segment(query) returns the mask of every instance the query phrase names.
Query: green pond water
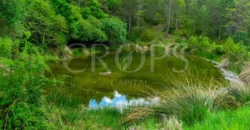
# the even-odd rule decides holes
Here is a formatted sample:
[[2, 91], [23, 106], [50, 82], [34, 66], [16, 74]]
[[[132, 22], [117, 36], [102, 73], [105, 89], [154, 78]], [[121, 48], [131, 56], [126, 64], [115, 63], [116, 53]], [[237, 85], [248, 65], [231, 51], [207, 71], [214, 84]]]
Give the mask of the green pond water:
[[[64, 76], [66, 80], [66, 84], [61, 87], [51, 89], [50, 92], [53, 92], [59, 99], [59, 97], [82, 104], [89, 107], [94, 101], [95, 105], [103, 102], [104, 97], [115, 101], [117, 94], [118, 97], [125, 96], [125, 100], [127, 100], [145, 97], [152, 93], [152, 89], [158, 91], [165, 90], [176, 86], [175, 83], [186, 83], [188, 78], [190, 83], [200, 81], [204, 82], [206, 84], [213, 80], [221, 84], [226, 83], [226, 82], [219, 69], [215, 68], [213, 64], [197, 57], [189, 56], [185, 56], [185, 59], [172, 56], [168, 56], [162, 59], [152, 59], [152, 57], [148, 55], [145, 56], [145, 62], [141, 68], [136, 72], [131, 73], [125, 72], [121, 68], [131, 71], [136, 69], [142, 62], [143, 56], [135, 53], [132, 55], [132, 59], [128, 60], [127, 55], [120, 55], [118, 61], [120, 65], [117, 65], [115, 53], [111, 53], [102, 58], [104, 65], [96, 59], [95, 64], [93, 68], [93, 58], [90, 56], [81, 56], [72, 60], [67, 62], [67, 66], [72, 70], [81, 70], [85, 69], [85, 71], [80, 73], [73, 73], [66, 69], [65, 64], [54, 64], [50, 65], [52, 72], [56, 77], [60, 77]], [[152, 72], [152, 62], [154, 63], [153, 72]], [[96, 71], [92, 71], [94, 67]]]

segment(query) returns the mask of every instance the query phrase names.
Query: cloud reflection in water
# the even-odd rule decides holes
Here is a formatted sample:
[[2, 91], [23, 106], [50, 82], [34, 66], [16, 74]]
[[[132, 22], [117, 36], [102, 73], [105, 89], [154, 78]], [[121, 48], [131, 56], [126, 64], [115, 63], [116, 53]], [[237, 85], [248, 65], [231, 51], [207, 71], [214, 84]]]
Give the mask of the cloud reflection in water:
[[159, 98], [155, 98], [149, 101], [144, 99], [145, 98], [140, 98], [136, 99], [128, 100], [126, 96], [124, 95], [119, 94], [116, 90], [114, 93], [114, 97], [115, 98], [111, 99], [107, 97], [103, 97], [101, 102], [99, 104], [95, 99], [91, 99], [89, 103], [89, 108], [93, 109], [97, 109], [106, 107], [110, 107], [117, 108], [122, 112], [124, 108], [128, 107], [129, 106], [149, 106], [151, 104], [156, 104], [159, 100]]

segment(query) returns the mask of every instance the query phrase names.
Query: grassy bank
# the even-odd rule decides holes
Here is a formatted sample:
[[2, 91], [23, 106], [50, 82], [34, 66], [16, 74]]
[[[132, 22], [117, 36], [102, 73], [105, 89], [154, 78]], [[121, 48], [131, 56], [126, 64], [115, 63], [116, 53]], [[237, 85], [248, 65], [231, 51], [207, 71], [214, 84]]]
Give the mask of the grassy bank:
[[[106, 108], [94, 110], [82, 107], [72, 108], [64, 105], [55, 107], [51, 112], [54, 116], [52, 123], [56, 126], [58, 126], [58, 121], [60, 118], [61, 126], [65, 129], [80, 129], [93, 130], [104, 129], [118, 130], [116, 129], [125, 130], [148, 130], [171, 129], [183, 130], [181, 129], [194, 130], [204, 129], [207, 130], [213, 129], [232, 130], [247, 130], [249, 125], [248, 119], [249, 121], [250, 109], [249, 105], [250, 97], [250, 87], [240, 87], [219, 88], [221, 89], [213, 88], [196, 87], [191, 88], [185, 87], [187, 88], [180, 88], [171, 92], [168, 91], [159, 93], [162, 99], [160, 103], [156, 105], [148, 107], [135, 107], [126, 109], [122, 114], [118, 109], [110, 108]], [[53, 102], [48, 103], [53, 105]]]
[[250, 121], [249, 123], [250, 117], [250, 108], [249, 106], [245, 106], [236, 110], [229, 110], [221, 111], [215, 114], [216, 113], [209, 113], [208, 112], [207, 117], [204, 121], [195, 123], [193, 126], [189, 127], [185, 126], [184, 129], [189, 130], [220, 130], [245, 130], [249, 129]]

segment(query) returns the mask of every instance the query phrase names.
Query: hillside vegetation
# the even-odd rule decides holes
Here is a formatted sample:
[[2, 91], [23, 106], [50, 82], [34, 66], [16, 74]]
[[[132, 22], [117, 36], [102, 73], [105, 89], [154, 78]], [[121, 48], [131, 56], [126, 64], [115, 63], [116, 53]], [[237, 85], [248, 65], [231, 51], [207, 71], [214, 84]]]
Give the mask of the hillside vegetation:
[[[155, 130], [160, 129], [230, 129], [234, 130], [248, 129], [250, 92], [247, 86], [242, 87], [227, 86], [223, 89], [206, 87], [210, 83], [204, 83], [197, 87], [190, 89], [186, 83], [181, 92], [177, 92], [170, 96], [163, 92], [160, 94], [163, 100], [159, 106], [131, 108], [122, 113], [115, 109], [111, 108], [96, 110], [89, 110], [81, 106], [73, 107], [69, 104], [57, 103], [49, 98], [47, 92], [48, 88], [67, 86], [67, 76], [63, 75], [59, 78], [55, 78], [48, 65], [52, 63], [58, 63], [63, 49], [71, 42], [94, 44], [99, 43], [109, 44], [110, 48], [128, 44], [148, 47], [154, 44], [177, 45], [186, 47], [185, 53], [221, 62], [226, 61], [224, 68], [247, 75], [248, 70], [242, 72], [243, 65], [250, 59], [250, 2], [246, 0], [0, 0], [0, 129], [9, 130], [14, 129], [21, 130], [26, 129], [31, 130], [36, 129], [40, 130], [53, 129], [84, 129], [88, 130], [105, 129]], [[250, 81], [245, 75], [246, 81]]]

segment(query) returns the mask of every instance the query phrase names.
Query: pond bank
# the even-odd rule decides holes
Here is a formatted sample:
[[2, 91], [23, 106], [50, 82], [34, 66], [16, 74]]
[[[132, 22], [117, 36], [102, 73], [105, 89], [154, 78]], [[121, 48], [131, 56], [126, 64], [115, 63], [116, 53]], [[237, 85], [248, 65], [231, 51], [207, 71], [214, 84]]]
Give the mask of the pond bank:
[[214, 67], [218, 68], [218, 70], [219, 68], [222, 74], [226, 80], [230, 81], [230, 83], [237, 85], [244, 86], [245, 84], [238, 76], [238, 75], [230, 71], [225, 69], [221, 63], [211, 60], [205, 58], [199, 57], [200, 58], [205, 60], [214, 64]]

